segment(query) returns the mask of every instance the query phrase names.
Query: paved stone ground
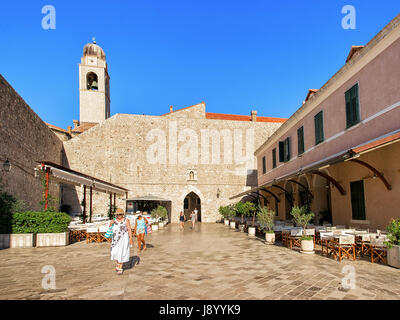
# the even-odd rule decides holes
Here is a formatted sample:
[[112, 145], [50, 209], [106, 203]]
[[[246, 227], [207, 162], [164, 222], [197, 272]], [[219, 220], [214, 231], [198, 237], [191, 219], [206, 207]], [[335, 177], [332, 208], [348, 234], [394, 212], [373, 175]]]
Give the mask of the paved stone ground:
[[[232, 230], [221, 224], [198, 224], [194, 232], [187, 224], [184, 232], [178, 230], [178, 225], [171, 225], [147, 237], [148, 249], [137, 257], [137, 246], [131, 253], [132, 259], [122, 276], [115, 274], [114, 264], [109, 257], [109, 244], [88, 244], [84, 242], [76, 243], [66, 247], [48, 248], [14, 249], [0, 250], [0, 299], [171, 299], [175, 300], [192, 299], [369, 299], [400, 299], [400, 270], [381, 264], [372, 264], [366, 260], [336, 262], [330, 258], [322, 257], [318, 252], [314, 255], [304, 255], [295, 250], [291, 250], [284, 247], [266, 245], [260, 238], [248, 238], [247, 234]], [[56, 270], [56, 290], [44, 290], [41, 285], [44, 275], [41, 271], [44, 265], [53, 265]], [[342, 268], [347, 265], [354, 266], [356, 273], [356, 288], [348, 291], [343, 290], [341, 284], [343, 277]]]

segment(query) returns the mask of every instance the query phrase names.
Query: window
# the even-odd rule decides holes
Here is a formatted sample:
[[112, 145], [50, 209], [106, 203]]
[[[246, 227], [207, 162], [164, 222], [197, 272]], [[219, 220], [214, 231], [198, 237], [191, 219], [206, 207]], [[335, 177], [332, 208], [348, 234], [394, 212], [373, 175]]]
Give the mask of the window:
[[303, 154], [305, 150], [304, 143], [304, 130], [303, 126], [297, 130], [298, 144], [298, 153], [299, 155]]
[[266, 160], [265, 155], [262, 159], [263, 174], [266, 174]]
[[276, 160], [276, 149], [275, 147], [272, 151], [272, 158], [273, 168], [276, 168], [277, 165]]
[[96, 74], [92, 72], [91, 72], [86, 75], [87, 84], [87, 90], [98, 90], [98, 78]]
[[365, 209], [364, 188], [364, 184], [363, 180], [359, 180], [361, 181], [350, 182], [351, 195], [352, 215], [352, 219], [355, 220], [366, 220]]
[[290, 159], [290, 137], [289, 137], [283, 141], [279, 142], [279, 161], [282, 162], [288, 162]]
[[346, 122], [347, 128], [351, 127], [360, 122], [359, 101], [359, 88], [357, 83], [355, 86], [354, 86], [349, 90], [345, 93], [346, 111]]
[[314, 117], [315, 129], [315, 144], [317, 145], [322, 142], [324, 141], [324, 137], [323, 118], [323, 111], [321, 111]]

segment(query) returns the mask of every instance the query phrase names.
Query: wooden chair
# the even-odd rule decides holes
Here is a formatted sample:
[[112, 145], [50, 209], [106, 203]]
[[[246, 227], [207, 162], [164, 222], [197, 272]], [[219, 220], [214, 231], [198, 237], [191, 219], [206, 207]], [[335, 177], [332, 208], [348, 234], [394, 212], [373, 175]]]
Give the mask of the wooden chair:
[[289, 242], [290, 230], [288, 229], [282, 229], [282, 233], [281, 231], [282, 237], [282, 243], [283, 245], [288, 247], [289, 246]]
[[87, 228], [86, 243], [94, 242], [98, 242], [98, 228], [96, 227], [89, 227]]
[[273, 228], [273, 229], [275, 233], [275, 241], [282, 241], [282, 231], [283, 229], [281, 225], [275, 225]]
[[319, 234], [319, 240], [321, 247], [321, 254], [324, 255], [324, 251], [326, 250], [326, 254], [328, 257], [328, 247], [329, 243], [333, 238], [333, 232], [325, 231], [320, 231]]
[[294, 247], [301, 247], [301, 240], [300, 240], [303, 234], [303, 232], [302, 228], [294, 228], [290, 230], [289, 241], [289, 248], [291, 249]]
[[387, 263], [387, 248], [385, 244], [384, 245], [384, 241], [386, 241], [386, 237], [378, 237], [380, 238], [371, 237], [370, 240], [370, 245], [371, 263], [374, 263], [381, 262], [385, 264]]
[[340, 236], [336, 238], [334, 237], [330, 242], [328, 246], [328, 255], [332, 255], [335, 260], [338, 259], [340, 263], [344, 257], [355, 260], [355, 237], [351, 235], [340, 235]]

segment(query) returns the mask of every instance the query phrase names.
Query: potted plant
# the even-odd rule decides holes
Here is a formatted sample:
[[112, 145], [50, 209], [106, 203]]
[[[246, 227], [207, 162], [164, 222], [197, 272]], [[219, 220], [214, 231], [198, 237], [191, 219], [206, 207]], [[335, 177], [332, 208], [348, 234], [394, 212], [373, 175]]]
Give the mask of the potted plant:
[[255, 221], [255, 215], [257, 211], [255, 204], [251, 202], [248, 201], [244, 203], [243, 208], [243, 214], [245, 217], [248, 216], [253, 216], [253, 218], [252, 225], [248, 227], [248, 234], [251, 236], [255, 236], [256, 232]]
[[313, 254], [314, 252], [314, 238], [310, 236], [305, 236], [306, 232], [307, 226], [311, 219], [315, 216], [314, 213], [308, 211], [307, 207], [303, 206], [304, 207], [298, 207], [296, 206], [292, 208], [291, 213], [296, 224], [298, 226], [303, 228], [303, 235], [300, 240], [301, 240], [301, 252], [307, 254]]
[[389, 240], [385, 242], [385, 243], [388, 248], [387, 255], [387, 259], [388, 265], [392, 266], [396, 268], [400, 268], [400, 219], [395, 220], [393, 218], [391, 222], [387, 228], [388, 234], [388, 238]]
[[262, 207], [264, 208], [259, 208], [259, 210], [257, 214], [257, 220], [258, 220], [260, 224], [260, 228], [264, 231], [265, 231], [265, 239], [267, 244], [274, 244], [275, 242], [275, 233], [273, 229], [274, 225], [274, 221], [275, 213], [274, 211], [267, 208], [268, 207]]
[[244, 232], [245, 226], [244, 220], [245, 212], [245, 207], [244, 203], [240, 202], [239, 202], [235, 204], [234, 210], [235, 210], [237, 215], [241, 217], [241, 220], [239, 224], [239, 230], [240, 232]]
[[235, 211], [233, 206], [232, 205], [228, 205], [230, 206], [227, 206], [228, 215], [230, 223], [230, 228], [235, 229], [236, 229], [236, 223], [235, 219], [236, 215], [236, 211]]
[[224, 224], [227, 226], [229, 226], [229, 217], [228, 219], [230, 211], [228, 206], [220, 206], [219, 209], [219, 213], [221, 214], [224, 219]]
[[155, 219], [159, 219], [158, 225], [160, 229], [164, 227], [164, 220], [167, 216], [168, 213], [166, 208], [160, 205], [159, 204], [156, 208], [151, 211], [151, 217]]
[[158, 231], [159, 229], [159, 227], [158, 222], [153, 222], [151, 225], [152, 232], [153, 231]]

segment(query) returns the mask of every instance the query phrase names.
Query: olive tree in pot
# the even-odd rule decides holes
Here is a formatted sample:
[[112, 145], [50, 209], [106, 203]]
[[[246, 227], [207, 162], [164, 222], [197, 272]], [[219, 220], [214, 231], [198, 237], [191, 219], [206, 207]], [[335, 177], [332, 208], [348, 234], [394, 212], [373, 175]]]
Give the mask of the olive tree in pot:
[[158, 205], [157, 208], [153, 209], [151, 212], [151, 217], [155, 219], [159, 218], [159, 220], [158, 224], [159, 228], [163, 228], [164, 226], [164, 220], [167, 216], [168, 213], [166, 208], [160, 205]]
[[386, 246], [388, 247], [387, 256], [387, 261], [389, 265], [394, 267], [396, 268], [400, 268], [400, 219], [395, 220], [393, 218], [391, 222], [387, 228], [388, 234], [388, 238], [389, 240], [385, 242]]
[[291, 213], [296, 224], [298, 226], [303, 228], [303, 235], [301, 238], [301, 253], [309, 254], [313, 254], [314, 252], [314, 241], [313, 237], [307, 236], [305, 236], [308, 223], [309, 223], [314, 216], [314, 212], [308, 212], [308, 211], [307, 207], [303, 206], [304, 207], [298, 207], [296, 206], [292, 208]]
[[241, 217], [241, 220], [239, 224], [239, 230], [240, 232], [244, 232], [245, 226], [244, 217], [246, 212], [245, 207], [245, 203], [239, 202], [235, 205], [234, 209], [237, 215]]
[[229, 218], [230, 210], [228, 206], [220, 206], [218, 210], [221, 215], [224, 219], [224, 224], [227, 226], [229, 226]]
[[259, 210], [257, 214], [257, 220], [258, 220], [260, 224], [260, 228], [264, 231], [265, 231], [265, 239], [267, 244], [274, 244], [275, 242], [275, 233], [273, 229], [274, 225], [274, 221], [275, 213], [274, 211], [267, 208], [268, 207], [262, 207], [264, 208], [259, 208]]
[[244, 203], [244, 216], [254, 217], [253, 218], [252, 225], [248, 227], [248, 234], [251, 236], [255, 236], [256, 232], [255, 221], [255, 217], [257, 210], [257, 209], [254, 203], [248, 201]]

